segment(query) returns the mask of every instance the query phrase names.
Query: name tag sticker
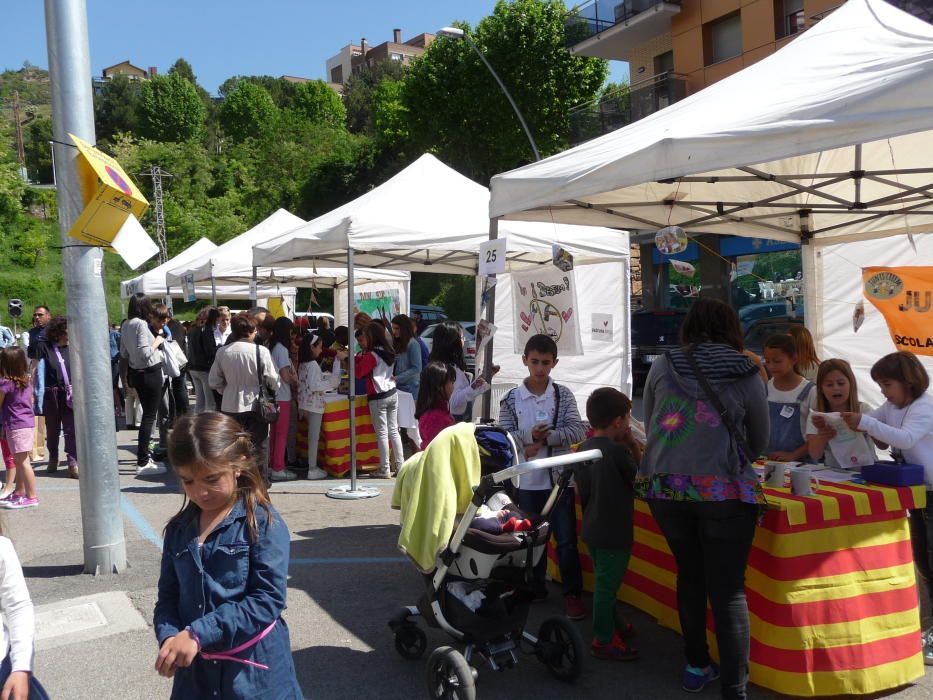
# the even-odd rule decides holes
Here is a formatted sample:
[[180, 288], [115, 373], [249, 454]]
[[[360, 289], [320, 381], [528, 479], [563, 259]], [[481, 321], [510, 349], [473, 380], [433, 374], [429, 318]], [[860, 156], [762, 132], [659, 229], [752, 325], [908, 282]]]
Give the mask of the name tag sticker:
[[789, 405], [784, 405], [780, 412], [780, 416], [784, 418], [791, 418], [795, 414], [795, 410], [793, 406]]

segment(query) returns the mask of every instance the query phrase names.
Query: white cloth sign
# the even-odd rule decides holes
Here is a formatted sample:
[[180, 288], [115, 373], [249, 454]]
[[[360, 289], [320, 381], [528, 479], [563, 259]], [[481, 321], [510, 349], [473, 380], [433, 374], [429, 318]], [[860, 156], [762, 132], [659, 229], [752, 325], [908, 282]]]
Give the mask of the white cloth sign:
[[593, 340], [599, 342], [611, 342], [613, 338], [613, 318], [612, 314], [598, 313], [591, 313], [591, 335]]
[[182, 284], [184, 295], [184, 300], [187, 302], [192, 302], [196, 300], [196, 293], [193, 273], [187, 273], [182, 276]]
[[537, 334], [549, 335], [557, 342], [559, 356], [583, 354], [580, 332], [579, 316], [574, 278], [574, 271], [564, 272], [552, 267], [543, 266], [537, 269], [512, 273], [512, 284], [514, 339], [514, 352], [521, 353], [528, 338]]

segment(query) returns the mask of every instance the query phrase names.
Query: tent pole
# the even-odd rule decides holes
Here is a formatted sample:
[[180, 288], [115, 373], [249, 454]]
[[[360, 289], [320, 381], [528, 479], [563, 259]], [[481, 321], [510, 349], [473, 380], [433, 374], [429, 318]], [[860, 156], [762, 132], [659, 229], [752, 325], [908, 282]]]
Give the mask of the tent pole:
[[[491, 385], [492, 381], [493, 349], [494, 337], [490, 337], [484, 351], [482, 376], [488, 380], [491, 386], [483, 393], [482, 401], [481, 422], [486, 423], [490, 422], [492, 394]], [[495, 275], [490, 275], [489, 279], [492, 286], [487, 289], [486, 318], [491, 325], [495, 323]], [[498, 218], [491, 218], [489, 222], [489, 240], [496, 240], [498, 236]], [[482, 310], [482, 297], [480, 304]]]
[[257, 267], [254, 265], [252, 268], [252, 283], [249, 296], [252, 301], [254, 306], [257, 305], [258, 299]]
[[374, 487], [366, 486], [357, 488], [357, 475], [355, 389], [355, 358], [353, 350], [354, 338], [353, 334], [354, 318], [353, 297], [354, 287], [354, 250], [348, 246], [347, 253], [347, 289], [348, 343], [349, 347], [348, 358], [348, 413], [350, 468], [350, 484], [329, 489], [326, 495], [332, 498], [354, 500], [374, 497], [379, 495], [379, 490]]

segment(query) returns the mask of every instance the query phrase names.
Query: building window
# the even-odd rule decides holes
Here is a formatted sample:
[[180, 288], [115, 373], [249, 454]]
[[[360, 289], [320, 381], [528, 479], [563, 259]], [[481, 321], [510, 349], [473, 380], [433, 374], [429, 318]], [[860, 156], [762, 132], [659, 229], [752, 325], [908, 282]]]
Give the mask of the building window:
[[403, 54], [399, 53], [392, 52], [391, 54], [390, 52], [390, 59], [394, 61], [398, 61], [400, 62], [404, 60], [404, 58]]
[[805, 27], [805, 17], [804, 13], [803, 0], [776, 0], [776, 27], [778, 35], [777, 38], [782, 38], [794, 35], [802, 31]]
[[742, 54], [742, 37], [740, 13], [735, 13], [726, 17], [704, 25], [704, 43], [705, 65], [711, 65], [734, 57]]

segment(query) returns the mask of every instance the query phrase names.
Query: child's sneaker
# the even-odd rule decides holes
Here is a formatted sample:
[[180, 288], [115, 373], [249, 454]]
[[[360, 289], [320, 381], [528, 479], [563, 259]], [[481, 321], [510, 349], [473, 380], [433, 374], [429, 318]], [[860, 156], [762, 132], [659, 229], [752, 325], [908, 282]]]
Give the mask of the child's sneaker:
[[23, 494], [18, 494], [14, 492], [9, 493], [5, 496], [0, 499], [0, 508], [10, 508], [13, 501], [17, 500], [23, 497]]
[[137, 466], [136, 471], [136, 477], [152, 476], [155, 475], [164, 474], [166, 471], [165, 465], [160, 462], [156, 462], [150, 458], [146, 464]]
[[293, 471], [286, 468], [278, 471], [274, 470], [270, 471], [270, 479], [273, 483], [289, 481], [297, 479], [297, 474]]
[[629, 646], [615, 635], [611, 642], [606, 644], [601, 644], [598, 640], [593, 639], [590, 650], [591, 655], [602, 660], [627, 661], [634, 661], [638, 659], [639, 655], [637, 649]]
[[319, 467], [313, 467], [308, 469], [306, 480], [320, 480], [328, 478], [328, 473], [324, 470]]
[[717, 664], [711, 662], [706, 670], [689, 665], [685, 666], [682, 679], [682, 687], [684, 691], [694, 693], [702, 692], [709, 683], [718, 679], [720, 675], [720, 670]]
[[30, 498], [24, 495], [22, 495], [7, 502], [6, 508], [11, 509], [21, 509], [38, 507], [39, 501], [37, 497]]
[[565, 614], [568, 619], [576, 621], [585, 619], [586, 615], [586, 609], [580, 596], [568, 595], [565, 598]]

